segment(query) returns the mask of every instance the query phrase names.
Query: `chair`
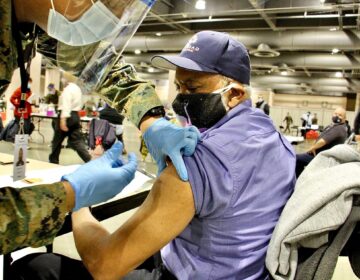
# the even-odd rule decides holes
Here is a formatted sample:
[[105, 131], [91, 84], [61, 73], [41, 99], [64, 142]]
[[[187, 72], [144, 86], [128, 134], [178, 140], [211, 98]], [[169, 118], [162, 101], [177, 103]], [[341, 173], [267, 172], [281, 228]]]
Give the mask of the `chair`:
[[349, 137], [345, 140], [344, 144], [348, 144], [351, 145], [355, 143], [356, 144], [355, 140], [354, 142], [355, 133], [353, 132], [352, 132]]

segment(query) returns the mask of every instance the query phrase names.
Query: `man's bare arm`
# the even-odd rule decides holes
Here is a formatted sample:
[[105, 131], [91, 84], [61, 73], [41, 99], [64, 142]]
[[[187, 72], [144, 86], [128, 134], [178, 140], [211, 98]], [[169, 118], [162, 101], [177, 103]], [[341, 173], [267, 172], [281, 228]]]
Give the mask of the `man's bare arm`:
[[308, 153], [312, 153], [315, 157], [316, 153], [316, 150], [326, 145], [327, 144], [325, 140], [321, 138], [322, 139], [319, 139], [313, 146], [312, 145], [308, 151]]
[[118, 230], [111, 234], [107, 232], [100, 223], [93, 218], [87, 209], [83, 209], [73, 214], [73, 229], [76, 245], [85, 265], [95, 279], [119, 279], [135, 268], [145, 260], [163, 247], [182, 232], [192, 219], [195, 213], [195, 209], [192, 191], [190, 184], [180, 180], [174, 167], [170, 164], [162, 173], [155, 183], [150, 193], [145, 201], [134, 215], [122, 226]]

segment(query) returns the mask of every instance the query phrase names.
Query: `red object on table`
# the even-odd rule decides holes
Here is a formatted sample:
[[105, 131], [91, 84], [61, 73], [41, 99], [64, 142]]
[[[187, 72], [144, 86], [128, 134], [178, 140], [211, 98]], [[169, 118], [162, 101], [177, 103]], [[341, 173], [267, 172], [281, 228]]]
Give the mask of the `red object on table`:
[[319, 133], [313, 130], [309, 130], [306, 134], [306, 139], [317, 139], [319, 135]]
[[85, 110], [82, 110], [78, 111], [79, 116], [81, 117], [85, 117], [86, 115], [86, 111]]

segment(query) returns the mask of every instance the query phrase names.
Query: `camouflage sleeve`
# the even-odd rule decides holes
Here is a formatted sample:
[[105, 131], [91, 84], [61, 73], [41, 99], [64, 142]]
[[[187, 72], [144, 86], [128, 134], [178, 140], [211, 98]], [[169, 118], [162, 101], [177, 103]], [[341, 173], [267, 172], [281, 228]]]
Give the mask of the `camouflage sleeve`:
[[1, 222], [0, 233], [0, 254], [10, 252], [17, 248], [26, 246], [37, 247], [51, 243], [63, 224], [66, 212], [66, 195], [64, 187], [61, 183], [54, 183], [54, 184], [34, 186], [20, 189], [8, 187], [0, 188], [0, 218]]
[[98, 93], [108, 104], [114, 108], [121, 114], [125, 115], [135, 126], [139, 127], [141, 119], [142, 119], [146, 112], [155, 107], [162, 106], [162, 104], [156, 93], [154, 85], [150, 82], [140, 79], [131, 65], [119, 63], [114, 66], [104, 82], [102, 84], [98, 92]]

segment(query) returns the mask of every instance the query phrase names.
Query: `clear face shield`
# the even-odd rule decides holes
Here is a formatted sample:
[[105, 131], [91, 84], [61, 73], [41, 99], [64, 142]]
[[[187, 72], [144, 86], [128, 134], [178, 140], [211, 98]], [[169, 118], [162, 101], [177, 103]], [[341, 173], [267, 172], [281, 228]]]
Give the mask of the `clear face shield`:
[[[42, 42], [40, 35], [39, 44], [39, 52], [42, 53], [66, 71], [70, 72], [78, 77], [78, 84], [81, 86], [84, 93], [89, 93], [98, 90], [98, 86], [100, 85], [119, 58], [132, 37], [156, 0], [54, 0], [48, 0], [52, 3], [49, 11], [47, 27], [47, 33], [52, 39], [48, 38]], [[57, 40], [54, 46], [53, 39]]]

